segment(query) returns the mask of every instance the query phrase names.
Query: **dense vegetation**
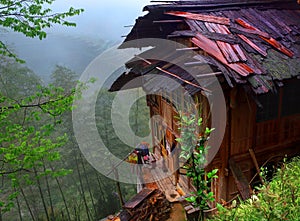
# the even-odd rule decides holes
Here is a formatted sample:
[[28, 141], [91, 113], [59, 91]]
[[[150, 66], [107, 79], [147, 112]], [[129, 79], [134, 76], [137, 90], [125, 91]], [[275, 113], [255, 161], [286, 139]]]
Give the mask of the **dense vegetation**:
[[247, 221], [260, 220], [288, 220], [295, 221], [300, 220], [300, 158], [296, 157], [289, 162], [284, 162], [281, 167], [276, 173], [273, 179], [257, 189], [257, 194], [250, 199], [244, 202], [241, 202], [240, 205], [234, 208], [225, 208], [218, 204], [218, 214], [210, 219], [218, 221], [231, 220], [243, 220]]
[[[71, 108], [77, 76], [73, 71], [57, 65], [51, 76], [51, 85], [43, 86], [41, 80], [25, 66], [8, 59], [2, 58], [0, 77], [0, 118], [1, 129], [0, 138], [0, 154], [1, 166], [0, 170], [1, 186], [1, 217], [5, 220], [95, 220], [119, 210], [120, 205], [115, 182], [103, 176], [90, 166], [83, 157], [77, 145], [72, 129]], [[104, 90], [98, 95], [97, 108], [97, 126], [104, 141], [113, 153], [121, 157], [127, 155], [133, 148], [124, 145], [113, 132], [110, 116], [110, 106], [115, 95]], [[148, 128], [143, 125], [148, 115], [144, 99], [137, 102], [138, 109], [132, 108], [132, 114], [135, 118], [131, 127], [138, 133], [147, 133]], [[135, 186], [121, 184], [122, 195], [127, 201], [135, 192]]]
[[[88, 164], [81, 153], [75, 140], [72, 128], [71, 110], [75, 95], [75, 87], [78, 77], [76, 73], [63, 66], [56, 66], [52, 72], [50, 84], [46, 84], [39, 78], [40, 74], [32, 71], [10, 50], [4, 42], [0, 40], [0, 181], [0, 220], [97, 220], [120, 209], [120, 204], [115, 182], [105, 177]], [[0, 26], [15, 32], [19, 32], [28, 37], [42, 39], [46, 37], [46, 30], [54, 24], [69, 26], [75, 26], [75, 23], [68, 21], [70, 17], [80, 14], [84, 10], [71, 8], [65, 12], [53, 12], [50, 6], [56, 0], [30, 0], [4, 1], [0, 0]], [[98, 95], [97, 108], [97, 126], [104, 141], [111, 151], [121, 157], [126, 155], [133, 148], [124, 145], [113, 131], [110, 118], [110, 106], [115, 95], [104, 90]], [[136, 106], [140, 108], [132, 108], [132, 129], [138, 133], [146, 134], [150, 129], [141, 125], [148, 125], [146, 108], [145, 101], [139, 101]], [[121, 191], [125, 201], [135, 193], [135, 186], [121, 184]], [[79, 83], [79, 92], [90, 85]]]

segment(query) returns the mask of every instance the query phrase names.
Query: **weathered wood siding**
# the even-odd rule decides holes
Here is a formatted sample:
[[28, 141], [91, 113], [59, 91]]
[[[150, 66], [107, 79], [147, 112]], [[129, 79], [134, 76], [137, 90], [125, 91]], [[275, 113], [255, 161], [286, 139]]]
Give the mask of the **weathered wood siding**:
[[[257, 122], [257, 105], [253, 98], [242, 89], [237, 87], [233, 89], [224, 90], [227, 106], [227, 119], [226, 130], [223, 141], [218, 152], [213, 161], [207, 167], [208, 170], [215, 168], [219, 168], [219, 178], [214, 181], [211, 187], [215, 194], [217, 201], [225, 200], [227, 201], [239, 194], [237, 183], [229, 166], [229, 160], [232, 159], [242, 172], [245, 178], [251, 186], [258, 179], [257, 175], [255, 180], [253, 178], [257, 171], [248, 149], [253, 149], [258, 165], [261, 166], [268, 161], [276, 163], [286, 155], [291, 156], [296, 155], [300, 153], [300, 114], [295, 114], [288, 116], [282, 116], [281, 109], [283, 93], [282, 88], [279, 92], [280, 101], [278, 107], [278, 115], [275, 119]], [[156, 98], [152, 97], [148, 97], [148, 104], [151, 111], [151, 115], [158, 115], [162, 116], [162, 121], [157, 123], [159, 126], [152, 124], [152, 128], [154, 132], [153, 138], [156, 144], [163, 138], [156, 134], [160, 134], [156, 130], [170, 130], [175, 137], [179, 137], [178, 124], [174, 117], [178, 115], [177, 111], [171, 103], [156, 95]], [[205, 127], [210, 125], [210, 119], [211, 115], [208, 100], [200, 94], [197, 94], [200, 103], [201, 111]]]

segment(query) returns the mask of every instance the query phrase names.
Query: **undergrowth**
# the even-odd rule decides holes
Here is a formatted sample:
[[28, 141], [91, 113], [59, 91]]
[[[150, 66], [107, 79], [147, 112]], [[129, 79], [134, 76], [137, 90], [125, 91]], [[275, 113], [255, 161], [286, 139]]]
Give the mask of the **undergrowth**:
[[[284, 220], [288, 220], [295, 221], [300, 220], [300, 157], [294, 157], [291, 161], [283, 163], [280, 169], [278, 169], [272, 180], [257, 188], [256, 189], [256, 195], [254, 195], [249, 199], [243, 202], [241, 201], [237, 207], [233, 208], [226, 208], [219, 204], [217, 205], [218, 213], [210, 218], [211, 221], [238, 220], [252, 221], [257, 220], [263, 221]], [[261, 175], [264, 176], [264, 170]]]

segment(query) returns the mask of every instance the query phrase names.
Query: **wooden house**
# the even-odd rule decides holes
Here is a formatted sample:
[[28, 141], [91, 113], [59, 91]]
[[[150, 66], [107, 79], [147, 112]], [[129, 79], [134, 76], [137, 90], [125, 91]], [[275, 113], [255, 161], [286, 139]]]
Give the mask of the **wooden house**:
[[[225, 113], [227, 120], [225, 124], [226, 129], [219, 150], [207, 168], [219, 168], [218, 178], [212, 187], [218, 202], [222, 200], [229, 201], [239, 193], [244, 199], [250, 196], [250, 186], [259, 181], [258, 171], [261, 166], [275, 165], [285, 156], [291, 157], [300, 154], [300, 6], [296, 0], [253, 0], [249, 1], [239, 0], [199, 0], [197, 1], [165, 1], [161, 4], [149, 5], [143, 9], [149, 13], [138, 18], [131, 31], [127, 36], [121, 48], [153, 46], [150, 50], [137, 56], [136, 60], [126, 64], [129, 71], [119, 76], [109, 90], [114, 91], [120, 90], [128, 82], [137, 77], [143, 76], [143, 81], [138, 84], [151, 95], [147, 95], [147, 102], [150, 109], [151, 116], [160, 115], [163, 120], [154, 117], [152, 122], [153, 144], [166, 148], [165, 143], [161, 142], [162, 138], [161, 131], [167, 131], [171, 134], [169, 142], [173, 142], [174, 138], [180, 136], [177, 123], [173, 116], [178, 115], [178, 110], [174, 106], [174, 101], [185, 109], [185, 95], [168, 81], [157, 82], [150, 74], [161, 75], [173, 79], [181, 85], [193, 98], [197, 97], [201, 104], [203, 118], [209, 120], [211, 111], [202, 86], [198, 85], [198, 78], [209, 81], [211, 75], [218, 79], [225, 97], [226, 106]], [[144, 38], [152, 38], [167, 39], [176, 43], [184, 44], [185, 48], [173, 51], [161, 52], [160, 48], [155, 45], [138, 45], [129, 41]], [[169, 58], [163, 61], [147, 59], [148, 53], [159, 54]], [[191, 76], [184, 70], [176, 65], [178, 63], [195, 71], [197, 75]], [[188, 51], [193, 51], [197, 56], [187, 53], [181, 54]]]

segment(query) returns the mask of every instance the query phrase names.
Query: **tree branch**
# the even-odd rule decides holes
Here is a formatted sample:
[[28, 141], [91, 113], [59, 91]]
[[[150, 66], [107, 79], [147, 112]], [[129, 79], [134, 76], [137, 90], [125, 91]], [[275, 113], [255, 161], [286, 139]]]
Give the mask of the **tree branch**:
[[6, 171], [0, 172], [0, 175], [6, 175], [18, 172], [22, 171], [31, 172], [33, 172], [27, 169], [22, 168], [18, 168], [18, 169], [11, 171]]
[[15, 2], [12, 4], [1, 7], [0, 6], [0, 10], [8, 9], [9, 8], [13, 6], [23, 2], [28, 1], [29, 0], [20, 0], [22, 1]]
[[14, 53], [9, 50], [5, 44], [6, 43], [3, 43], [0, 39], [0, 52], [3, 51], [2, 53], [8, 55], [6, 56], [15, 58], [18, 62], [24, 63], [24, 61], [18, 58], [17, 57]]
[[[37, 107], [43, 110], [45, 110], [42, 106], [53, 103], [59, 101], [60, 101], [72, 95], [73, 93], [74, 95], [74, 92], [70, 92], [72, 93], [67, 94], [64, 96], [63, 97], [52, 100], [50, 100], [42, 102], [38, 101], [38, 103], [22, 105], [18, 102], [16, 103], [18, 104], [20, 108], [32, 108]], [[6, 110], [10, 109], [14, 109], [17, 107], [13, 106], [0, 106], [0, 112], [0, 114], [4, 112]], [[3, 110], [1, 110], [2, 108], [6, 108]], [[49, 114], [51, 114], [50, 112]]]

